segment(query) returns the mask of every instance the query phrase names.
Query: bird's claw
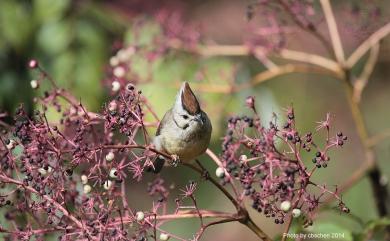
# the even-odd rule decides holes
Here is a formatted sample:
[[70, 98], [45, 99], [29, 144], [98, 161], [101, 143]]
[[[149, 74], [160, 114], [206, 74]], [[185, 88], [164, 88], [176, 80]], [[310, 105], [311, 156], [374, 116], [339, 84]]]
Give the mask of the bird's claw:
[[171, 155], [171, 158], [169, 164], [174, 167], [178, 167], [176, 166], [180, 163], [180, 159], [179, 156], [175, 155]]

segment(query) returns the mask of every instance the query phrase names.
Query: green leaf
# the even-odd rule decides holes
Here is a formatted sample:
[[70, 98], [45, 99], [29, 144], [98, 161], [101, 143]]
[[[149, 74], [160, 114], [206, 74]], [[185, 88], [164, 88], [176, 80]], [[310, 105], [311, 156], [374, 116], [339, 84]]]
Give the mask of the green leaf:
[[53, 75], [56, 80], [57, 84], [62, 87], [67, 89], [71, 87], [75, 77], [74, 70], [76, 66], [77, 56], [74, 52], [75, 51], [65, 51], [57, 56], [54, 60], [53, 62], [52, 71]]
[[65, 12], [68, 8], [70, 4], [70, 0], [60, 0], [56, 1], [50, 0], [35, 0], [34, 3], [33, 7], [34, 11], [34, 15], [38, 22], [44, 23], [45, 22], [58, 20], [62, 18]]
[[82, 103], [88, 108], [90, 108], [95, 111], [100, 107], [101, 102], [102, 88], [103, 88], [100, 82], [103, 78], [102, 71], [102, 59], [98, 56], [91, 51], [80, 51], [77, 58], [78, 60], [77, 66], [75, 70], [75, 90], [77, 98], [81, 98]]
[[124, 39], [124, 43], [127, 44], [136, 44], [142, 46], [147, 46], [151, 45], [156, 36], [157, 36], [161, 34], [161, 30], [158, 24], [152, 21], [147, 21], [143, 22], [141, 27], [135, 20], [136, 24], [130, 28], [125, 32]]
[[6, 41], [12, 46], [16, 48], [21, 48], [26, 42], [31, 41], [30, 37], [33, 25], [31, 19], [31, 17], [27, 9], [21, 4], [16, 1], [2, 0], [0, 3], [0, 27], [1, 37]]
[[77, 23], [76, 30], [76, 35], [77, 39], [83, 47], [90, 49], [93, 49], [102, 53], [104, 52], [104, 49], [107, 44], [105, 40], [105, 36], [101, 29], [97, 27], [95, 23], [87, 21], [83, 21], [81, 20]]
[[54, 22], [50, 22], [43, 25], [38, 33], [38, 45], [45, 51], [49, 54], [54, 55], [66, 50], [72, 39], [72, 27], [68, 22], [64, 21], [56, 21]]

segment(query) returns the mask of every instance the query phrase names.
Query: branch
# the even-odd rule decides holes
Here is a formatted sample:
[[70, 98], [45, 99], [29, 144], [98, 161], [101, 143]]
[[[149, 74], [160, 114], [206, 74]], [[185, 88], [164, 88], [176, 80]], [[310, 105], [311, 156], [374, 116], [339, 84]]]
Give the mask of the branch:
[[338, 63], [328, 58], [319, 55], [313, 54], [292, 50], [286, 49], [282, 49], [276, 57], [280, 57], [289, 60], [293, 60], [302, 62], [319, 66], [334, 72], [336, 73], [340, 73], [341, 69]]
[[390, 129], [386, 129], [380, 133], [377, 134], [367, 139], [366, 144], [367, 146], [372, 147], [373, 147], [385, 139], [390, 137]]
[[[347, 98], [352, 114], [353, 119], [355, 123], [356, 128], [362, 144], [364, 148], [366, 156], [365, 165], [367, 165], [367, 168], [364, 173], [368, 175], [374, 194], [374, 198], [378, 212], [380, 217], [384, 217], [388, 215], [387, 206], [388, 191], [385, 186], [380, 183], [381, 172], [378, 165], [376, 160], [375, 153], [372, 147], [368, 145], [369, 136], [367, 131], [366, 124], [363, 118], [360, 107], [357, 102], [353, 98], [353, 87], [351, 84], [351, 77], [349, 72], [346, 72], [344, 81], [347, 94]], [[390, 234], [390, 227], [386, 232]]]
[[389, 22], [375, 32], [360, 45], [351, 55], [347, 60], [346, 65], [350, 68], [352, 68], [361, 58], [361, 57], [375, 45], [379, 43], [379, 41], [385, 37], [389, 34], [390, 34], [390, 22]]
[[[267, 49], [261, 46], [251, 47], [244, 45], [204, 45], [192, 48], [187, 48], [179, 41], [172, 41], [168, 43], [171, 48], [175, 49], [189, 52], [203, 56], [207, 57], [218, 56], [246, 56], [251, 55], [254, 53], [262, 52], [265, 54], [267, 53]], [[282, 49], [272, 55], [275, 57], [302, 62], [319, 66], [335, 72], [339, 72], [340, 68], [338, 64], [334, 61], [328, 58], [318, 55], [299, 51], [287, 49]]]
[[[372, 169], [373, 165], [372, 161], [366, 162], [368, 161], [366, 161], [355, 171], [352, 174], [344, 183], [338, 186], [337, 187], [338, 193], [342, 193], [349, 189], [364, 178], [369, 170]], [[330, 203], [337, 199], [336, 198], [336, 197], [332, 195], [328, 195], [327, 197], [323, 199], [323, 201], [320, 205], [325, 205]], [[370, 157], [366, 157], [366, 160], [368, 158]]]
[[257, 85], [274, 78], [283, 75], [293, 73], [315, 73], [322, 74], [335, 75], [335, 73], [327, 70], [326, 69], [313, 66], [306, 65], [286, 64], [287, 65], [277, 67], [275, 69], [262, 72], [253, 77], [250, 83], [244, 83], [236, 87], [236, 91], [240, 91], [247, 88], [251, 88]]
[[[219, 190], [223, 192], [223, 193], [232, 203], [236, 208], [238, 211], [241, 207], [240, 205], [229, 192], [217, 181], [213, 178], [212, 177], [208, 177], [207, 180], [213, 183]], [[195, 165], [187, 163], [183, 163], [185, 166], [189, 167], [195, 171], [201, 174], [202, 176], [204, 173], [204, 171], [195, 166]]]
[[83, 230], [84, 228], [82, 223], [76, 218], [67, 211], [64, 207], [49, 196], [40, 194], [38, 191], [31, 187], [26, 185], [22, 182], [18, 181], [8, 177], [1, 174], [0, 175], [0, 180], [1, 178], [2, 182], [11, 183], [22, 187], [40, 196], [47, 201], [60, 210], [63, 214], [63, 215], [67, 217], [74, 222], [77, 226], [79, 228]]
[[206, 152], [207, 155], [216, 163], [218, 167], [223, 167], [223, 165], [221, 161], [219, 159], [216, 154], [209, 149], [207, 149]]
[[[288, 233], [292, 223], [293, 216], [291, 214], [288, 220], [287, 224], [284, 231], [284, 234], [287, 234]], [[287, 237], [287, 235], [282, 235], [282, 240], [280, 241], [286, 241]]]
[[199, 231], [197, 236], [195, 240], [199, 240], [207, 228], [212, 226], [215, 225], [222, 224], [230, 222], [234, 222], [239, 221], [240, 217], [236, 218], [238, 217], [234, 217], [232, 218], [228, 218], [220, 220], [213, 222], [211, 222], [206, 225], [200, 228], [202, 229]]
[[173, 220], [175, 219], [198, 218], [200, 213], [202, 216], [202, 218], [230, 218], [234, 216], [235, 214], [228, 213], [224, 212], [215, 211], [203, 210], [199, 210], [199, 213], [197, 211], [190, 210], [188, 211], [182, 211], [178, 213], [172, 214], [162, 215], [158, 215], [156, 216], [152, 215], [148, 218], [155, 220], [153, 219], [160, 220]]
[[290, 5], [283, 0], [278, 0], [278, 3], [283, 7], [287, 14], [289, 14], [295, 24], [303, 30], [311, 34], [319, 40], [323, 45], [328, 52], [329, 54], [333, 54], [332, 49], [329, 43], [320, 32], [318, 32], [316, 28], [312, 27], [309, 25], [303, 23], [291, 9]]
[[335, 19], [330, 2], [328, 1], [330, 0], [320, 0], [321, 5], [323, 10], [326, 21], [328, 26], [329, 32], [331, 39], [334, 52], [337, 60], [340, 64], [344, 64], [345, 59], [344, 57], [344, 53], [343, 49], [342, 44]]
[[379, 44], [375, 44], [372, 48], [370, 52], [370, 54], [362, 72], [359, 78], [355, 81], [354, 86], [354, 99], [356, 102], [360, 102], [362, 93], [364, 89], [368, 82], [369, 78], [372, 73], [378, 58], [379, 52]]
[[138, 145], [133, 145], [129, 144], [127, 145], [106, 145], [98, 147], [94, 149], [95, 151], [105, 149], [121, 149], [126, 148], [133, 149], [131, 148], [140, 149], [149, 150], [170, 160], [172, 160], [172, 156], [169, 155], [169, 154], [162, 152], [159, 151], [153, 148], [148, 146]]
[[[208, 175], [207, 180], [213, 183], [233, 204], [236, 208], [238, 213], [237, 214], [238, 217], [243, 217], [237, 220], [238, 221], [245, 225], [255, 233], [261, 240], [266, 241], [271, 241], [271, 240], [265, 232], [256, 225], [250, 217], [245, 207], [241, 206], [227, 190], [217, 181], [213, 178], [209, 176]], [[204, 174], [204, 171], [192, 164], [188, 163], [184, 163], [184, 165], [189, 167], [202, 175]], [[199, 165], [201, 165], [200, 162]]]
[[337, 78], [340, 77], [338, 74], [325, 68], [314, 66], [302, 64], [286, 64], [286, 65], [275, 67], [272, 69], [261, 72], [256, 75], [252, 79], [249, 83], [245, 83], [238, 85], [226, 85], [212, 84], [192, 83], [193, 89], [203, 92], [214, 93], [223, 93], [228, 94], [237, 92], [241, 91], [245, 89], [252, 88], [257, 85], [277, 77], [280, 76], [292, 73], [304, 73], [321, 74], [333, 76]]

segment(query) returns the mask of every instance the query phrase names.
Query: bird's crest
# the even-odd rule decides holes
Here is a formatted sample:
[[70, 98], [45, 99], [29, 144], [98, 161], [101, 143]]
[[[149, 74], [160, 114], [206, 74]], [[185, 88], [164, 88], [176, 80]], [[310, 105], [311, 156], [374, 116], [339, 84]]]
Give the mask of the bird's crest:
[[194, 115], [200, 113], [201, 110], [200, 107], [199, 103], [196, 97], [192, 91], [188, 83], [186, 82], [184, 82], [181, 88], [180, 93], [181, 102], [183, 109], [187, 111], [189, 114]]

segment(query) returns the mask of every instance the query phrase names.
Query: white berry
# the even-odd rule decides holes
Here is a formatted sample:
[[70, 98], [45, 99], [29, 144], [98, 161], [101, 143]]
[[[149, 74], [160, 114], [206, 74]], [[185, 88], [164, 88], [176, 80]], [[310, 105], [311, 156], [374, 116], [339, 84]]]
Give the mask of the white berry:
[[104, 183], [103, 187], [105, 187], [103, 188], [107, 190], [111, 189], [111, 188], [113, 184], [111, 180], [106, 180]]
[[225, 172], [224, 168], [220, 167], [219, 166], [216, 170], [216, 176], [220, 178], [223, 178], [225, 176]]
[[112, 178], [117, 178], [118, 174], [118, 172], [116, 168], [112, 168], [110, 171], [109, 177], [110, 176]]
[[111, 101], [108, 106], [109, 111], [113, 112], [114, 111], [117, 109], [117, 105], [116, 101]]
[[135, 50], [133, 47], [129, 47], [131, 48], [123, 49], [122, 49], [118, 51], [117, 55], [116, 55], [119, 60], [119, 61], [124, 62], [128, 61], [130, 60], [132, 55], [134, 54]]
[[247, 160], [247, 156], [245, 155], [241, 155], [239, 159], [241, 162], [246, 162]]
[[31, 80], [30, 83], [32, 89], [37, 89], [39, 86], [39, 84], [37, 80]]
[[120, 78], [124, 77], [126, 73], [125, 69], [123, 68], [125, 67], [117, 66], [119, 67], [115, 67], [113, 71], [114, 76]]
[[9, 142], [10, 143], [6, 144], [7, 149], [9, 150], [13, 149], [16, 145], [16, 142], [13, 140], [9, 140]]
[[83, 190], [84, 194], [87, 194], [91, 192], [92, 188], [91, 186], [87, 184], [88, 185], [84, 185], [83, 188]]
[[112, 91], [116, 92], [120, 90], [121, 85], [119, 81], [113, 81], [112, 84]]
[[106, 161], [107, 161], [111, 162], [115, 157], [114, 153], [113, 152], [109, 152], [105, 157]]
[[159, 238], [161, 239], [159, 240], [166, 241], [169, 239], [169, 235], [165, 233], [161, 233]]
[[292, 210], [292, 215], [294, 218], [298, 218], [301, 214], [301, 210], [296, 208]]
[[119, 63], [119, 59], [115, 56], [114, 56], [110, 58], [110, 62], [109, 60], [111, 66], [114, 67], [118, 65]]
[[288, 212], [290, 210], [291, 206], [291, 202], [286, 200], [287, 201], [283, 201], [280, 206], [280, 209], [285, 212]]
[[88, 177], [85, 175], [81, 175], [81, 180], [82, 184], [87, 184], [88, 182]]
[[47, 171], [43, 168], [39, 168], [38, 171], [41, 175], [46, 175], [47, 173]]
[[53, 171], [51, 170], [53, 170], [51, 166], [49, 166], [45, 169], [46, 168], [39, 168], [38, 171], [40, 174], [44, 176], [51, 172]]
[[135, 216], [136, 216], [136, 220], [139, 222], [143, 221], [145, 217], [145, 215], [142, 211], [138, 211]]

